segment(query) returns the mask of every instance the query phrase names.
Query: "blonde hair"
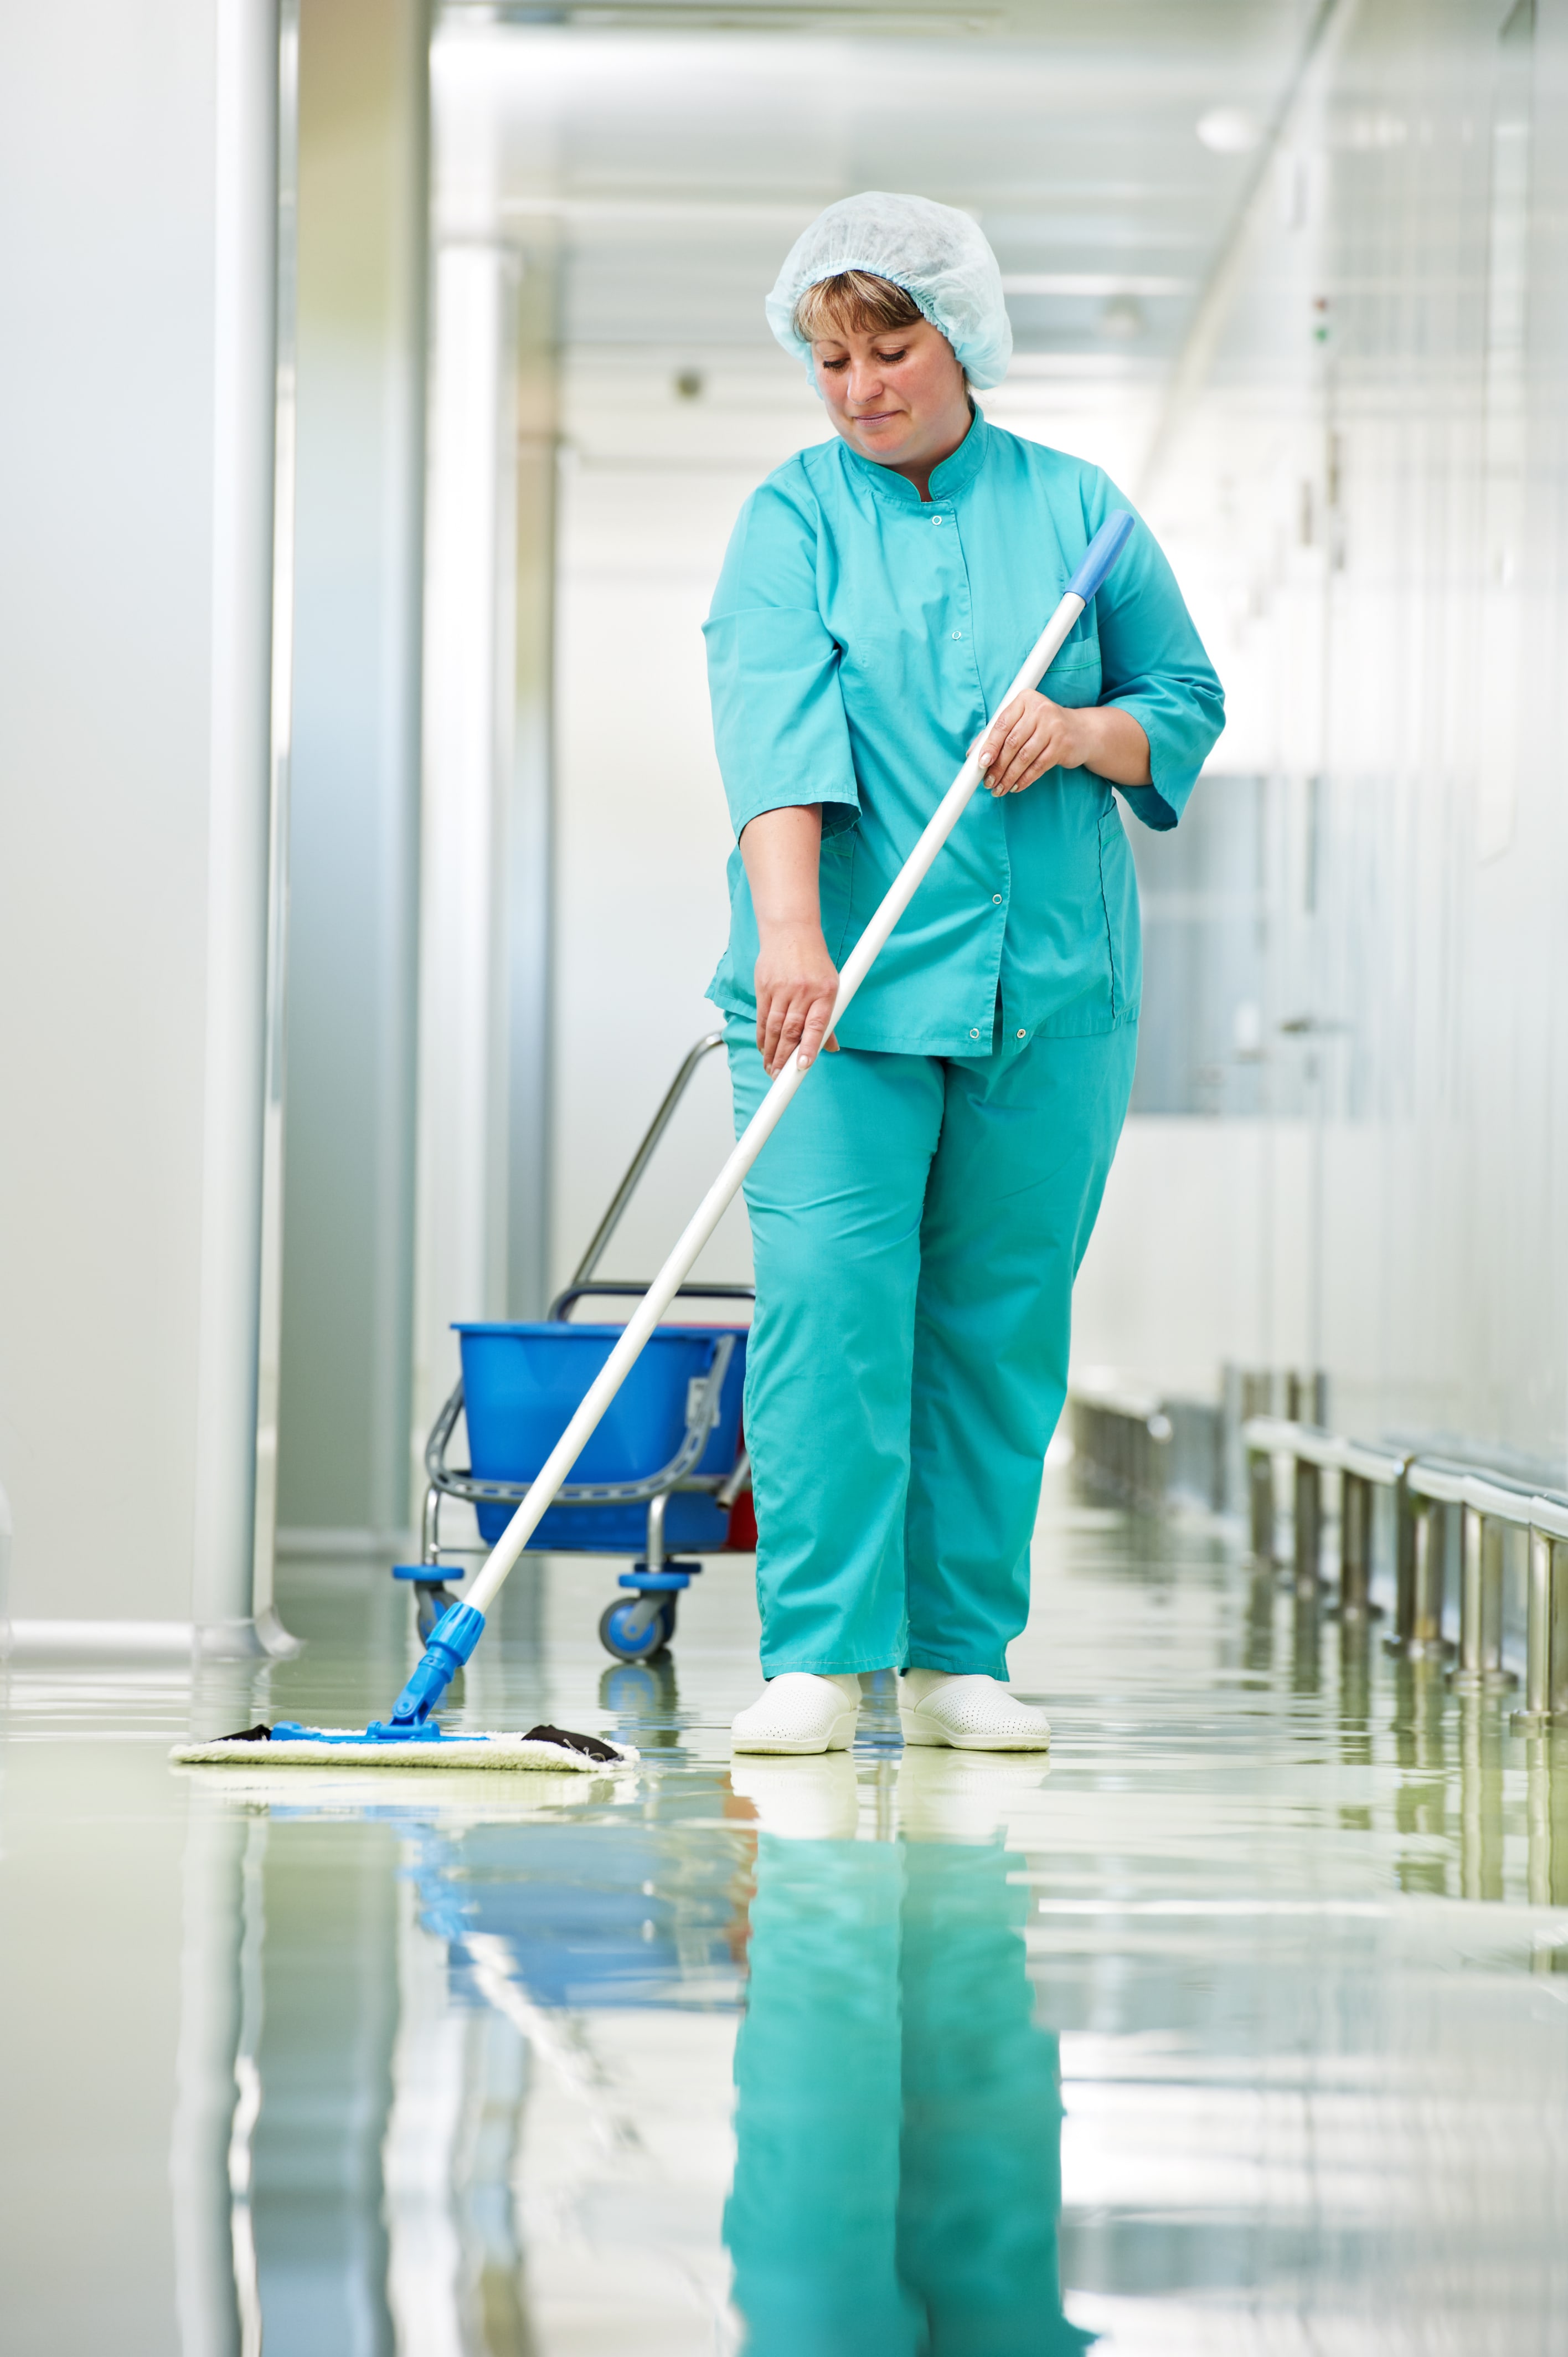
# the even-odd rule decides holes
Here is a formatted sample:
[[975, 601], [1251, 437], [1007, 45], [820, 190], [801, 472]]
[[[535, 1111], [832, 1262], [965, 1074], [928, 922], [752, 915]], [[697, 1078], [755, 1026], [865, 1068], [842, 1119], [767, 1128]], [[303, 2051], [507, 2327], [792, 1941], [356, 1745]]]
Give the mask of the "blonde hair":
[[854, 268], [817, 282], [802, 292], [794, 310], [794, 331], [807, 343], [842, 337], [848, 331], [864, 333], [890, 332], [914, 326], [924, 315], [906, 290], [884, 277]]

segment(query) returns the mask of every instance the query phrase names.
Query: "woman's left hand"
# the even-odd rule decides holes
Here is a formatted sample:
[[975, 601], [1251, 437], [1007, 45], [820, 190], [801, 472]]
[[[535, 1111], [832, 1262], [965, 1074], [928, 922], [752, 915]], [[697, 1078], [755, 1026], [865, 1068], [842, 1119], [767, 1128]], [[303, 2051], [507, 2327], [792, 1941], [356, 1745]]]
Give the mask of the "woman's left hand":
[[1081, 768], [1089, 755], [1080, 724], [1086, 713], [1058, 705], [1034, 690], [1012, 700], [995, 718], [982, 741], [980, 759], [983, 782], [995, 796], [1024, 791], [1052, 767]]
[[1120, 784], [1146, 784], [1151, 777], [1146, 733], [1133, 716], [1114, 705], [1064, 708], [1035, 691], [1028, 691], [1005, 705], [980, 742], [982, 781], [994, 796], [1021, 791], [1051, 769], [1090, 767], [1100, 775]]

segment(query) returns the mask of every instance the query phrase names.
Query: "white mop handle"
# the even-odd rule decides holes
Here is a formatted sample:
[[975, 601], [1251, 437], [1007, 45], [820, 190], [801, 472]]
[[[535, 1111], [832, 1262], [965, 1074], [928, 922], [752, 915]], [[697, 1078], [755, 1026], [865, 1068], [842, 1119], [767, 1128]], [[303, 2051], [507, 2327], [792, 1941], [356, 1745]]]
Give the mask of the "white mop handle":
[[[711, 1236], [808, 1071], [798, 1055], [790, 1058], [743, 1133], [478, 1576], [466, 1600], [471, 1608], [484, 1613], [525, 1548], [623, 1382]], [[979, 780], [978, 751], [978, 740], [843, 968], [832, 1019], [838, 1023], [968, 802]], [[999, 706], [1034, 687], [1049, 667], [1094, 590], [1085, 579], [1088, 557]], [[1131, 516], [1098, 565], [1101, 576], [1131, 528]], [[1090, 547], [1095, 556], [1111, 532], [1109, 525]]]

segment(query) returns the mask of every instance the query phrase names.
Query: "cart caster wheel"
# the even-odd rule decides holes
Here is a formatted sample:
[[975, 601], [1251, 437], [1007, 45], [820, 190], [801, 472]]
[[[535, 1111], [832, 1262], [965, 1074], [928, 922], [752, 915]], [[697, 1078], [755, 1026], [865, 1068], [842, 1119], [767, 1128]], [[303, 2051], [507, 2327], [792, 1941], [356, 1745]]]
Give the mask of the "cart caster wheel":
[[427, 1643], [438, 1621], [448, 1608], [457, 1600], [443, 1585], [418, 1581], [415, 1585], [417, 1633], [422, 1643]]
[[636, 1595], [614, 1600], [604, 1611], [597, 1625], [600, 1641], [607, 1652], [622, 1662], [649, 1662], [664, 1652], [675, 1628], [675, 1608], [673, 1596], [661, 1597], [655, 1605], [650, 1598]]

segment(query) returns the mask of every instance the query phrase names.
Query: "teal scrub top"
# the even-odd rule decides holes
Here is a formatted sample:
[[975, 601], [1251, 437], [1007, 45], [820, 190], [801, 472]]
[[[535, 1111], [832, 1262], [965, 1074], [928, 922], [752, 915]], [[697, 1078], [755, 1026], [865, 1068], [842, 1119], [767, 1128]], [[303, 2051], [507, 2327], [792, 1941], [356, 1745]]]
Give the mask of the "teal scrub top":
[[[827, 950], [841, 966], [1051, 614], [1095, 531], [1125, 500], [1099, 468], [994, 427], [977, 414], [963, 444], [932, 473], [928, 504], [906, 478], [862, 457], [840, 438], [801, 451], [766, 480], [742, 508], [704, 628], [716, 747], [737, 845], [729, 861], [731, 935], [707, 996], [725, 1011], [752, 1016], [758, 931], [737, 840], [749, 820], [773, 808], [822, 803], [821, 906]], [[838, 1030], [845, 1048], [941, 1055], [988, 1054], [997, 1003], [1011, 1037], [1099, 1035], [1136, 1020], [1142, 979], [1137, 901], [1131, 856], [1111, 786], [1092, 772], [1056, 768], [1018, 795], [975, 793]], [[1141, 520], [1100, 593], [1081, 616], [1039, 686], [1063, 706], [1114, 703], [1136, 716], [1149, 740], [1152, 784], [1118, 790], [1145, 824], [1174, 827], [1222, 725], [1223, 694], [1161, 550]]]

